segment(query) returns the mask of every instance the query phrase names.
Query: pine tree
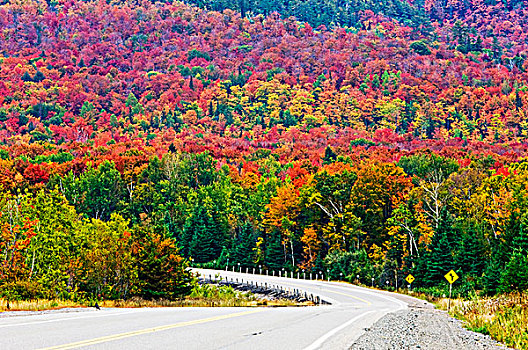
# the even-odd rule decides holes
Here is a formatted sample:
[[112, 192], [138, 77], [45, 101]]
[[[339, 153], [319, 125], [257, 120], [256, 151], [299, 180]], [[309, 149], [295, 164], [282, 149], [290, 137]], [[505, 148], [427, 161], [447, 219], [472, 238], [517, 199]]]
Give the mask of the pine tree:
[[485, 270], [483, 275], [482, 282], [485, 293], [489, 295], [493, 295], [497, 293], [500, 287], [501, 277], [501, 272], [504, 265], [496, 255], [496, 254], [492, 253], [492, 257], [488, 263]]
[[516, 249], [513, 253], [508, 263], [503, 271], [501, 275], [500, 281], [499, 292], [519, 291], [523, 291], [528, 289], [528, 258], [527, 254], [520, 249]]
[[518, 235], [515, 236], [513, 240], [513, 251], [511, 257], [501, 274], [499, 292], [518, 291], [528, 290], [528, 233], [525, 232], [524, 225], [521, 225]]
[[236, 238], [232, 241], [231, 256], [233, 264], [237, 264], [240, 263], [240, 265], [246, 267], [253, 266], [253, 249], [255, 245], [254, 229], [251, 223], [247, 222], [237, 229], [238, 233]]
[[444, 279], [444, 275], [452, 269], [453, 269], [455, 265], [452, 253], [452, 241], [456, 238], [456, 233], [453, 227], [452, 220], [449, 213], [444, 209], [440, 217], [439, 226], [432, 239], [429, 252], [423, 255], [420, 260], [421, 264], [419, 269], [423, 275], [423, 285], [432, 286], [440, 284]]
[[209, 262], [215, 259], [220, 255], [222, 247], [221, 244], [223, 243], [219, 236], [216, 224], [211, 214], [201, 206], [198, 206], [193, 215], [192, 232], [192, 240], [189, 245], [190, 249], [189, 253], [197, 263]]
[[45, 78], [44, 74], [41, 71], [37, 71], [34, 76], [33, 79], [34, 82], [40, 82], [45, 79]]
[[470, 228], [463, 233], [458, 245], [459, 247], [456, 258], [456, 264], [463, 272], [473, 276], [481, 277], [485, 267], [485, 249], [482, 243], [478, 238], [476, 233], [473, 228]]
[[21, 78], [22, 81], [27, 82], [33, 81], [32, 77], [31, 77], [27, 71], [26, 71]]
[[337, 157], [337, 155], [330, 146], [327, 146], [325, 150], [325, 154], [323, 160], [323, 164], [330, 164], [336, 161]]
[[268, 234], [266, 242], [265, 255], [265, 265], [271, 270], [276, 270], [281, 269], [284, 265], [284, 253], [280, 235], [278, 234]]

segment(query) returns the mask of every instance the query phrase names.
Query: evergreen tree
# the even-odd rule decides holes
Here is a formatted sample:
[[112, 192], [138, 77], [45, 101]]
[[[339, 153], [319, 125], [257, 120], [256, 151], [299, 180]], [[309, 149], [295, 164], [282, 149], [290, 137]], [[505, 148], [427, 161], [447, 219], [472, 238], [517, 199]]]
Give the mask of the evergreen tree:
[[21, 78], [22, 81], [27, 82], [33, 81], [32, 77], [31, 77], [27, 71], [26, 71]]
[[519, 291], [523, 291], [528, 289], [528, 258], [527, 254], [520, 249], [516, 249], [511, 256], [510, 260], [501, 274], [499, 292]]
[[130, 122], [133, 122], [133, 116], [140, 114], [142, 114], [144, 110], [143, 107], [139, 102], [135, 95], [134, 95], [131, 91], [125, 102], [125, 106], [130, 108], [129, 109], [129, 118]]
[[165, 230], [156, 231], [156, 229], [153, 225], [147, 224], [134, 227], [134, 234], [136, 239], [134, 252], [137, 271], [137, 294], [146, 299], [155, 299], [160, 298], [175, 299], [188, 294], [191, 289], [191, 284], [192, 276], [186, 268], [188, 264], [180, 258], [178, 249], [175, 243], [172, 239], [167, 237]]
[[456, 266], [469, 275], [481, 277], [485, 267], [485, 248], [477, 236], [477, 234], [473, 228], [469, 228], [463, 233], [458, 245], [459, 249], [456, 256]]
[[520, 231], [513, 241], [513, 251], [509, 260], [501, 274], [499, 291], [503, 292], [514, 291], [522, 291], [528, 289], [528, 233], [525, 232], [524, 225], [521, 225]]
[[210, 212], [203, 208], [202, 206], [198, 205], [193, 216], [192, 222], [189, 229], [192, 230], [192, 237], [189, 246], [189, 253], [195, 261], [200, 263], [209, 262], [217, 258], [221, 254], [223, 240], [221, 240], [217, 225]]
[[325, 150], [325, 154], [323, 160], [323, 164], [330, 164], [336, 161], [337, 157], [337, 155], [330, 146], [327, 146]]
[[241, 266], [248, 267], [254, 265], [252, 257], [253, 255], [253, 249], [255, 245], [255, 241], [254, 230], [252, 224], [247, 222], [237, 229], [237, 235], [232, 242], [231, 254], [230, 255], [232, 259], [233, 264], [238, 264], [239, 262]]
[[265, 254], [265, 265], [271, 270], [276, 270], [281, 269], [284, 265], [284, 253], [280, 235], [276, 233], [268, 234], [266, 243]]
[[452, 253], [452, 242], [456, 236], [456, 231], [454, 230], [452, 220], [450, 214], [444, 209], [440, 218], [439, 226], [432, 239], [430, 247], [430, 251], [425, 254], [421, 257], [419, 267], [418, 269], [423, 277], [423, 284], [427, 286], [432, 286], [440, 284], [444, 279], [444, 275], [452, 269], [453, 269], [455, 265]]
[[33, 79], [34, 82], [40, 82], [45, 79], [45, 78], [44, 74], [41, 71], [37, 71], [34, 76]]
[[297, 125], [298, 122], [296, 118], [291, 113], [289, 110], [285, 110], [281, 119], [283, 120], [283, 125], [287, 127], [293, 126]]
[[214, 107], [213, 102], [211, 99], [209, 102], [209, 114], [210, 116], [214, 116], [215, 115], [215, 111]]
[[191, 216], [186, 218], [181, 234], [178, 238], [178, 242], [180, 246], [180, 250], [183, 256], [190, 258], [191, 256], [191, 247], [193, 236], [195, 221], [193, 216]]
[[497, 293], [500, 287], [501, 277], [501, 272], [504, 266], [502, 262], [497, 258], [496, 254], [492, 253], [492, 257], [488, 263], [485, 270], [483, 275], [482, 282], [485, 293], [489, 295], [493, 295]]

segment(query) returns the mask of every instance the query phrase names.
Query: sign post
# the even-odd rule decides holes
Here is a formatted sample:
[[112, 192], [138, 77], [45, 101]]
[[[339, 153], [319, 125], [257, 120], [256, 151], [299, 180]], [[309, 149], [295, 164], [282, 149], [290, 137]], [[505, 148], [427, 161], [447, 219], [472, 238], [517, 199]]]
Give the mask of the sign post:
[[452, 270], [451, 270], [444, 276], [449, 283], [450, 285], [449, 292], [448, 311], [449, 313], [451, 300], [452, 292], [452, 284], [459, 278], [457, 274]]

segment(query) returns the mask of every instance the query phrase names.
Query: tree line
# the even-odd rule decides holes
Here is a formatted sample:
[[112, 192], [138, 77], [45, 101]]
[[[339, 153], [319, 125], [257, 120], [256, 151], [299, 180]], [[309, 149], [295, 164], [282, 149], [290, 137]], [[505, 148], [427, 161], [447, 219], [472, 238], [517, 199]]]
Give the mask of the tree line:
[[207, 153], [169, 153], [140, 162], [129, 172], [120, 172], [112, 161], [102, 161], [98, 165], [88, 164], [84, 171], [55, 175], [35, 192], [25, 192], [15, 187], [9, 191], [3, 190], [2, 213], [2, 283], [5, 291], [39, 290], [49, 296], [100, 295], [119, 298], [135, 295], [175, 297], [185, 293], [189, 275], [183, 271], [189, 261], [204, 266], [223, 268], [227, 265], [272, 270], [324, 272], [334, 279], [359, 280], [381, 286], [402, 286], [409, 272], [416, 277], [415, 286], [425, 288], [445, 286], [443, 275], [453, 268], [461, 277], [457, 291], [466, 294], [480, 289], [492, 294], [528, 288], [528, 280], [523, 276], [528, 250], [525, 228], [527, 165], [523, 161], [493, 168], [485, 158], [461, 161], [428, 152], [419, 152], [390, 163], [373, 159], [358, 161], [327, 148], [320, 167], [305, 161], [282, 164], [270, 157], [257, 164], [222, 165]]

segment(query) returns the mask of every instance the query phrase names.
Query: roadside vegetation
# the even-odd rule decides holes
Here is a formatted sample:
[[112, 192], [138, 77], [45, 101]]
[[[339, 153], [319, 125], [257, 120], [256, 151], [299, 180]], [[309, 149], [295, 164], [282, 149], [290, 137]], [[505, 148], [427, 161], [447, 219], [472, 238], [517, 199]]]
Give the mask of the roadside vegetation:
[[264, 306], [294, 306], [299, 304], [294, 301], [286, 299], [268, 300], [262, 299], [257, 295], [250, 292], [237, 291], [233, 287], [229, 286], [205, 284], [195, 284], [192, 289], [189, 295], [175, 300], [165, 299], [157, 299], [149, 300], [138, 297], [134, 297], [126, 300], [121, 299], [111, 300], [88, 300], [81, 302], [77, 302], [69, 300], [57, 299], [48, 300], [44, 299], [22, 300], [14, 300], [0, 299], [0, 312], [11, 311], [30, 311], [53, 310], [67, 308], [76, 308], [93, 307], [97, 304], [100, 307], [121, 307], [125, 308], [146, 307], [241, 307]]
[[478, 295], [477, 293], [464, 297], [459, 294], [450, 301], [446, 296], [446, 289], [437, 288], [436, 290], [432, 290], [425, 291], [420, 289], [412, 291], [405, 289], [399, 290], [399, 292], [431, 302], [439, 309], [447, 311], [450, 303], [449, 314], [454, 317], [463, 321], [466, 328], [472, 331], [488, 335], [492, 338], [510, 347], [517, 349], [528, 349], [528, 294], [524, 293], [506, 293], [493, 296]]
[[[470, 300], [458, 299], [452, 300], [450, 314], [455, 317], [465, 321], [467, 328], [474, 331], [489, 335], [494, 339], [516, 349], [528, 349], [528, 295], [524, 293], [522, 294], [514, 293], [512, 294], [506, 294], [493, 297], [476, 297]], [[442, 298], [435, 303], [442, 309], [447, 309], [448, 299]]]

